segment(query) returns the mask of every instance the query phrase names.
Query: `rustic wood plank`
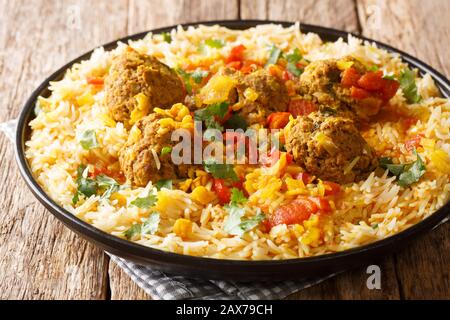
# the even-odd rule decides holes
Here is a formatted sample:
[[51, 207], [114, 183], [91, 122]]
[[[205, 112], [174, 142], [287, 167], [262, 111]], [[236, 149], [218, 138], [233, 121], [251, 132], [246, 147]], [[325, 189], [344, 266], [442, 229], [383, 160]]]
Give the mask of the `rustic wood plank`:
[[241, 19], [264, 19], [290, 21], [299, 21], [303, 23], [307, 23], [337, 28], [351, 32], [357, 32], [358, 28], [357, 17], [355, 8], [355, 4], [353, 0], [338, 0], [334, 1], [322, 0], [305, 0], [299, 1], [293, 0], [289, 1], [281, 0], [241, 0]]
[[[418, 0], [379, 1], [369, 0], [358, 1], [358, 9], [363, 35], [388, 43], [421, 59], [442, 72], [448, 77], [450, 73], [450, 53], [447, 47], [450, 37], [450, 21], [448, 17], [450, 10], [450, 2], [445, 0], [422, 1]], [[411, 244], [407, 249], [400, 252], [395, 256], [397, 276], [400, 284], [401, 296], [406, 299], [430, 299], [439, 298], [448, 299], [450, 295], [449, 287], [450, 245], [449, 227], [447, 223]]]
[[[20, 177], [14, 161], [13, 145], [7, 141], [4, 135], [0, 135], [0, 218], [0, 299], [105, 299], [107, 295], [107, 281], [106, 276], [108, 260], [104, 258], [103, 252], [74, 234], [65, 227], [37, 202], [29, 191]], [[62, 64], [86, 51], [96, 45], [124, 35], [126, 31], [126, 2], [97, 1], [94, 7], [90, 1], [30, 1], [1, 1], [0, 6], [0, 79], [0, 105], [0, 121], [11, 119], [17, 116], [23, 102], [31, 92], [45, 77]], [[102, 16], [102, 23], [99, 24], [98, 16]]]
[[[211, 20], [238, 19], [238, 1], [202, 0], [185, 1], [177, 0], [164, 1], [164, 0], [149, 1], [139, 0], [130, 0], [129, 4], [128, 21], [128, 34], [131, 34], [159, 27], [188, 22]], [[147, 296], [144, 291], [140, 288], [119, 268], [112, 262], [109, 268], [109, 274], [111, 295], [111, 299], [145, 299]]]

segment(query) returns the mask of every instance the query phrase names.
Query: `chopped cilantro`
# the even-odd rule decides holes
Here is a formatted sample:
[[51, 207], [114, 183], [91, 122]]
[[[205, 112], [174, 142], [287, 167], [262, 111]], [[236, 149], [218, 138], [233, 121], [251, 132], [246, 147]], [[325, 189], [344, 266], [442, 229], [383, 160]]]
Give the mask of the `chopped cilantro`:
[[217, 117], [219, 120], [223, 119], [229, 110], [229, 102], [222, 102], [220, 103], [212, 104], [202, 109], [198, 110], [194, 112], [194, 119], [198, 121], [204, 121], [207, 128], [210, 129], [216, 129], [223, 132], [223, 127], [216, 120]]
[[265, 66], [267, 67], [268, 66], [271, 64], [276, 64], [281, 54], [281, 49], [278, 48], [274, 45], [272, 45], [270, 51], [269, 58]]
[[193, 72], [192, 71], [191, 76], [195, 83], [200, 84], [204, 78], [206, 78], [209, 74], [209, 72], [205, 70], [197, 70]]
[[297, 47], [292, 53], [286, 55], [287, 65], [286, 67], [289, 72], [294, 75], [298, 77], [300, 76], [303, 71], [303, 69], [297, 67], [297, 63], [302, 59], [302, 55]]
[[160, 154], [162, 156], [168, 154], [170, 154], [172, 151], [172, 147], [166, 146], [162, 148]]
[[133, 224], [131, 227], [124, 232], [124, 236], [129, 240], [133, 240], [134, 239], [139, 235], [141, 234], [141, 230], [142, 226], [141, 224]]
[[245, 119], [239, 115], [237, 114], [233, 114], [224, 124], [225, 127], [229, 129], [235, 129], [233, 130], [241, 129], [246, 130], [248, 126], [248, 125]]
[[394, 164], [390, 158], [381, 158], [379, 162], [381, 167], [388, 170], [393, 175], [397, 177], [397, 182], [401, 187], [406, 187], [418, 181], [424, 174], [426, 170], [426, 167], [422, 159], [414, 149], [414, 153], [417, 157], [415, 162], [404, 164]]
[[162, 179], [156, 182], [155, 187], [158, 189], [156, 190], [161, 190], [161, 188], [173, 189], [172, 188], [172, 180], [168, 179]]
[[421, 97], [417, 90], [417, 87], [415, 81], [415, 73], [411, 70], [407, 68], [401, 72], [399, 79], [400, 85], [402, 89], [404, 95], [408, 102], [409, 103], [416, 103], [420, 101]]
[[172, 42], [172, 38], [170, 34], [171, 33], [164, 32], [162, 33], [163, 39], [165, 42], [170, 43]]
[[78, 141], [85, 150], [87, 150], [95, 148], [99, 146], [96, 136], [96, 134], [94, 130], [85, 130], [85, 131], [79, 134], [77, 138]]
[[204, 43], [208, 46], [214, 48], [220, 48], [224, 47], [225, 43], [224, 40], [219, 39], [215, 39], [209, 38], [211, 39], [206, 39]]
[[243, 191], [236, 188], [232, 188], [231, 191], [231, 204], [242, 204], [248, 201], [244, 194]]
[[258, 209], [258, 213], [254, 216], [248, 219], [241, 220], [245, 213], [245, 209], [232, 204], [228, 206], [227, 205], [226, 209], [228, 213], [228, 216], [225, 222], [224, 227], [224, 231], [232, 235], [242, 236], [245, 232], [249, 231], [258, 225], [265, 217]]
[[142, 209], [147, 209], [151, 207], [156, 203], [157, 199], [157, 197], [156, 196], [152, 194], [149, 194], [145, 197], [139, 197], [132, 201], [130, 204]]
[[233, 180], [233, 181], [237, 181], [239, 180], [232, 164], [224, 164], [216, 163], [215, 159], [211, 158], [212, 159], [206, 159], [204, 162], [204, 167], [206, 171], [206, 172], [210, 173], [216, 178], [225, 179], [229, 178]]
[[146, 220], [142, 225], [141, 230], [141, 234], [152, 234], [156, 233], [157, 230], [159, 225], [160, 220], [160, 216], [159, 212], [152, 212]]

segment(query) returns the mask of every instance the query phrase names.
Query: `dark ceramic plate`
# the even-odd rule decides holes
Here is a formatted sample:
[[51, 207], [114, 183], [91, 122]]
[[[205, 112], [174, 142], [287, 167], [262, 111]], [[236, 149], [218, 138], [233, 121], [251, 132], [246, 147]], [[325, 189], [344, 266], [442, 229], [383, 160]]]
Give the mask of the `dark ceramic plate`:
[[[48, 89], [49, 82], [61, 79], [67, 69], [75, 63], [89, 58], [92, 50], [65, 65], [45, 80], [32, 94], [26, 103], [20, 115], [16, 137], [16, 156], [20, 171], [25, 181], [32, 192], [47, 209], [73, 231], [109, 252], [118, 256], [174, 274], [213, 279], [257, 280], [292, 279], [300, 277], [313, 276], [338, 271], [368, 262], [380, 256], [388, 254], [405, 245], [421, 234], [430, 230], [450, 214], [450, 202], [440, 209], [419, 223], [395, 235], [379, 241], [353, 249], [321, 256], [277, 261], [232, 261], [188, 256], [163, 251], [147, 247], [121, 239], [106, 233], [82, 221], [58, 205], [46, 194], [33, 177], [30, 168], [24, 155], [25, 148], [24, 144], [31, 132], [28, 124], [34, 117], [33, 109], [38, 96], [48, 96], [50, 93]], [[445, 98], [450, 96], [450, 82], [441, 74], [426, 64], [411, 56], [387, 45], [374, 41], [380, 47], [400, 54], [405, 62], [419, 69], [421, 74], [427, 72], [431, 74]], [[293, 24], [289, 22], [250, 20], [252, 21], [215, 21], [190, 24], [185, 24], [184, 27], [201, 24], [208, 25], [218, 24], [233, 29], [244, 29], [266, 23], [274, 23], [281, 24], [286, 27]], [[305, 24], [300, 27], [303, 32], [313, 32], [318, 34], [323, 40], [334, 41], [341, 37], [346, 38], [348, 33], [338, 30]], [[120, 41], [135, 40], [143, 38], [148, 32], [144, 32], [120, 39]], [[151, 30], [156, 33], [167, 32], [176, 26]], [[117, 41], [104, 45], [105, 50], [114, 49]]]

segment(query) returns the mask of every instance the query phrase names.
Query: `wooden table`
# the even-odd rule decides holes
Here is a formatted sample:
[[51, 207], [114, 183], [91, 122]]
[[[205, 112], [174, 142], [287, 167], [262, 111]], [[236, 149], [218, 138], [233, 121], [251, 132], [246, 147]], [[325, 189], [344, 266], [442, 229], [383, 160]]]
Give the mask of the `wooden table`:
[[[361, 34], [385, 42], [414, 55], [435, 67], [448, 77], [450, 73], [450, 51], [448, 45], [450, 38], [450, 0], [406, 0], [388, 1], [360, 0], [317, 1], [311, 0], [264, 0], [192, 0], [156, 0], [152, 1], [130, 0], [119, 1], [57, 0], [16, 1], [0, 0], [0, 122], [17, 117], [22, 104], [35, 87], [55, 69], [93, 47], [127, 35], [153, 28], [187, 22], [220, 19], [265, 19], [298, 21], [333, 27]], [[14, 159], [13, 148], [4, 135], [0, 136], [0, 299], [149, 299], [102, 251], [77, 236], [58, 221], [34, 198], [20, 177]], [[411, 244], [407, 249], [374, 262], [382, 269], [382, 290], [369, 290], [366, 286], [366, 267], [362, 267], [290, 296], [290, 299], [326, 298], [331, 299], [425, 299], [440, 298], [449, 299], [450, 224], [447, 223]]]

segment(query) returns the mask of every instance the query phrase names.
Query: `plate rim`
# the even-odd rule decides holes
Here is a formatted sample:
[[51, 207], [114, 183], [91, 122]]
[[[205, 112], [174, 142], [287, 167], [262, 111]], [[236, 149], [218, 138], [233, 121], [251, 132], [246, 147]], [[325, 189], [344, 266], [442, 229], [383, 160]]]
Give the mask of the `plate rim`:
[[[129, 35], [96, 47], [65, 64], [50, 75], [34, 90], [26, 101], [21, 110], [17, 126], [15, 141], [15, 157], [22, 177], [34, 195], [55, 217], [76, 233], [100, 246], [107, 251], [122, 257], [133, 259], [142, 259], [150, 264], [163, 264], [183, 268], [180, 264], [184, 263], [189, 264], [198, 270], [202, 270], [212, 266], [233, 267], [233, 272], [244, 272], [259, 268], [264, 268], [266, 273], [272, 268], [294, 266], [298, 267], [323, 263], [360, 256], [364, 256], [381, 249], [387, 249], [391, 251], [394, 245], [415, 239], [422, 234], [432, 229], [436, 226], [450, 214], [450, 201], [421, 221], [410, 227], [396, 234], [374, 242], [346, 250], [309, 257], [279, 260], [235, 260], [185, 255], [145, 246], [115, 236], [99, 229], [77, 217], [51, 199], [32, 175], [28, 162], [25, 157], [25, 148], [26, 134], [37, 97], [48, 88], [49, 82], [55, 80], [75, 63], [87, 59], [96, 48], [103, 47], [106, 51], [114, 48], [119, 41], [126, 43], [130, 40], [142, 39], [149, 33], [156, 34], [169, 31], [180, 26], [184, 28], [202, 25], [220, 25], [228, 28], [243, 29], [262, 24], [279, 24], [285, 27], [294, 25], [296, 22], [269, 20], [210, 20], [204, 21], [167, 26]], [[446, 77], [424, 62], [404, 52], [382, 42], [377, 41], [349, 32], [322, 26], [300, 23], [300, 29], [311, 32], [346, 38], [348, 34], [360, 39], [374, 43], [379, 47], [398, 54], [403, 61], [419, 69], [420, 74], [427, 72], [431, 74], [444, 96], [450, 97], [450, 82]], [[277, 270], [272, 270], [275, 274]]]

